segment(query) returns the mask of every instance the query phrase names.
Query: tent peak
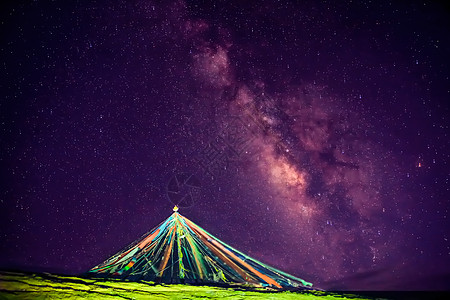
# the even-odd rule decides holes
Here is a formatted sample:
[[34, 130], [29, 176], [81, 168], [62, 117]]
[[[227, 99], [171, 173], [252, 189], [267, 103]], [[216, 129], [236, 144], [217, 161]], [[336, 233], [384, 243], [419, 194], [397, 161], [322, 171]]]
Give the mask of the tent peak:
[[174, 212], [177, 212], [179, 210], [178, 206], [175, 205], [173, 209]]

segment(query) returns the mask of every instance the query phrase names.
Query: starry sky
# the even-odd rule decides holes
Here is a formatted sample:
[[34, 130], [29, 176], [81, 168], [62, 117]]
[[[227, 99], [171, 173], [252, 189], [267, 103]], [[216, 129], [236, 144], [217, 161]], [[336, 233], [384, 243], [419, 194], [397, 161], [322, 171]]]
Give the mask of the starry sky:
[[339, 290], [415, 290], [449, 289], [450, 280], [449, 86], [449, 8], [436, 1], [247, 1], [47, 1], [3, 2], [1, 11], [0, 80], [0, 268], [79, 274], [98, 264], [167, 218], [177, 202], [181, 213], [223, 241], [261, 261], [314, 283], [319, 288]]

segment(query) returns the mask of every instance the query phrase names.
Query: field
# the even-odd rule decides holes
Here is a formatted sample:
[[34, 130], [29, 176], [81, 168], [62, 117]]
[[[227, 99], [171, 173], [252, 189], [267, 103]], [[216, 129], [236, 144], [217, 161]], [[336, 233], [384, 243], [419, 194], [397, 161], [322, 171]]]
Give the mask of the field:
[[318, 291], [310, 292], [298, 292], [286, 291], [282, 292], [264, 289], [255, 289], [251, 290], [237, 287], [230, 288], [203, 286], [156, 284], [149, 282], [136, 282], [100, 280], [64, 276], [49, 274], [27, 274], [11, 272], [0, 272], [0, 299], [105, 299], [218, 299], [222, 298], [231, 299], [333, 299], [367, 299], [351, 295], [327, 293]]

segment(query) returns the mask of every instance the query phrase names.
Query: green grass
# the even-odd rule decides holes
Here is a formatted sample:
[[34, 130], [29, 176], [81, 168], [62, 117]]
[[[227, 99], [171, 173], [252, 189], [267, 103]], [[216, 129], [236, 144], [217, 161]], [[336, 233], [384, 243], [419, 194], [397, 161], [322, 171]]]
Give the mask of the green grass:
[[276, 291], [265, 289], [257, 289], [251, 290], [240, 288], [228, 288], [205, 286], [196, 286], [176, 284], [155, 284], [151, 282], [135, 282], [123, 281], [90, 279], [49, 274], [26, 274], [11, 272], [0, 272], [0, 299], [106, 299], [223, 299], [309, 299], [366, 299], [352, 295], [334, 294], [317, 291], [307, 292]]

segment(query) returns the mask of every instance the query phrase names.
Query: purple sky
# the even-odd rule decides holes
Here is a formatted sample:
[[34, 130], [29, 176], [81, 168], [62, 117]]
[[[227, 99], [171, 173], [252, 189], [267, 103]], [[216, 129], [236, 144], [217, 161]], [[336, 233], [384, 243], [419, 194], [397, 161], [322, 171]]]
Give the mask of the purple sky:
[[[327, 289], [366, 289], [375, 290], [446, 289], [450, 288], [449, 139], [449, 8], [432, 2], [407, 1], [402, 4], [379, 2], [304, 1], [296, 5], [275, 1], [213, 1], [206, 3], [175, 1], [96, 1], [89, 4], [56, 0], [2, 4], [1, 17], [0, 69], [2, 74], [0, 112], [0, 267], [72, 274], [82, 273], [116, 252], [170, 216], [176, 197], [190, 192], [193, 200], [183, 200], [181, 213], [223, 241], [257, 259]], [[185, 173], [193, 176], [199, 187], [173, 186], [174, 175], [179, 181]]]

